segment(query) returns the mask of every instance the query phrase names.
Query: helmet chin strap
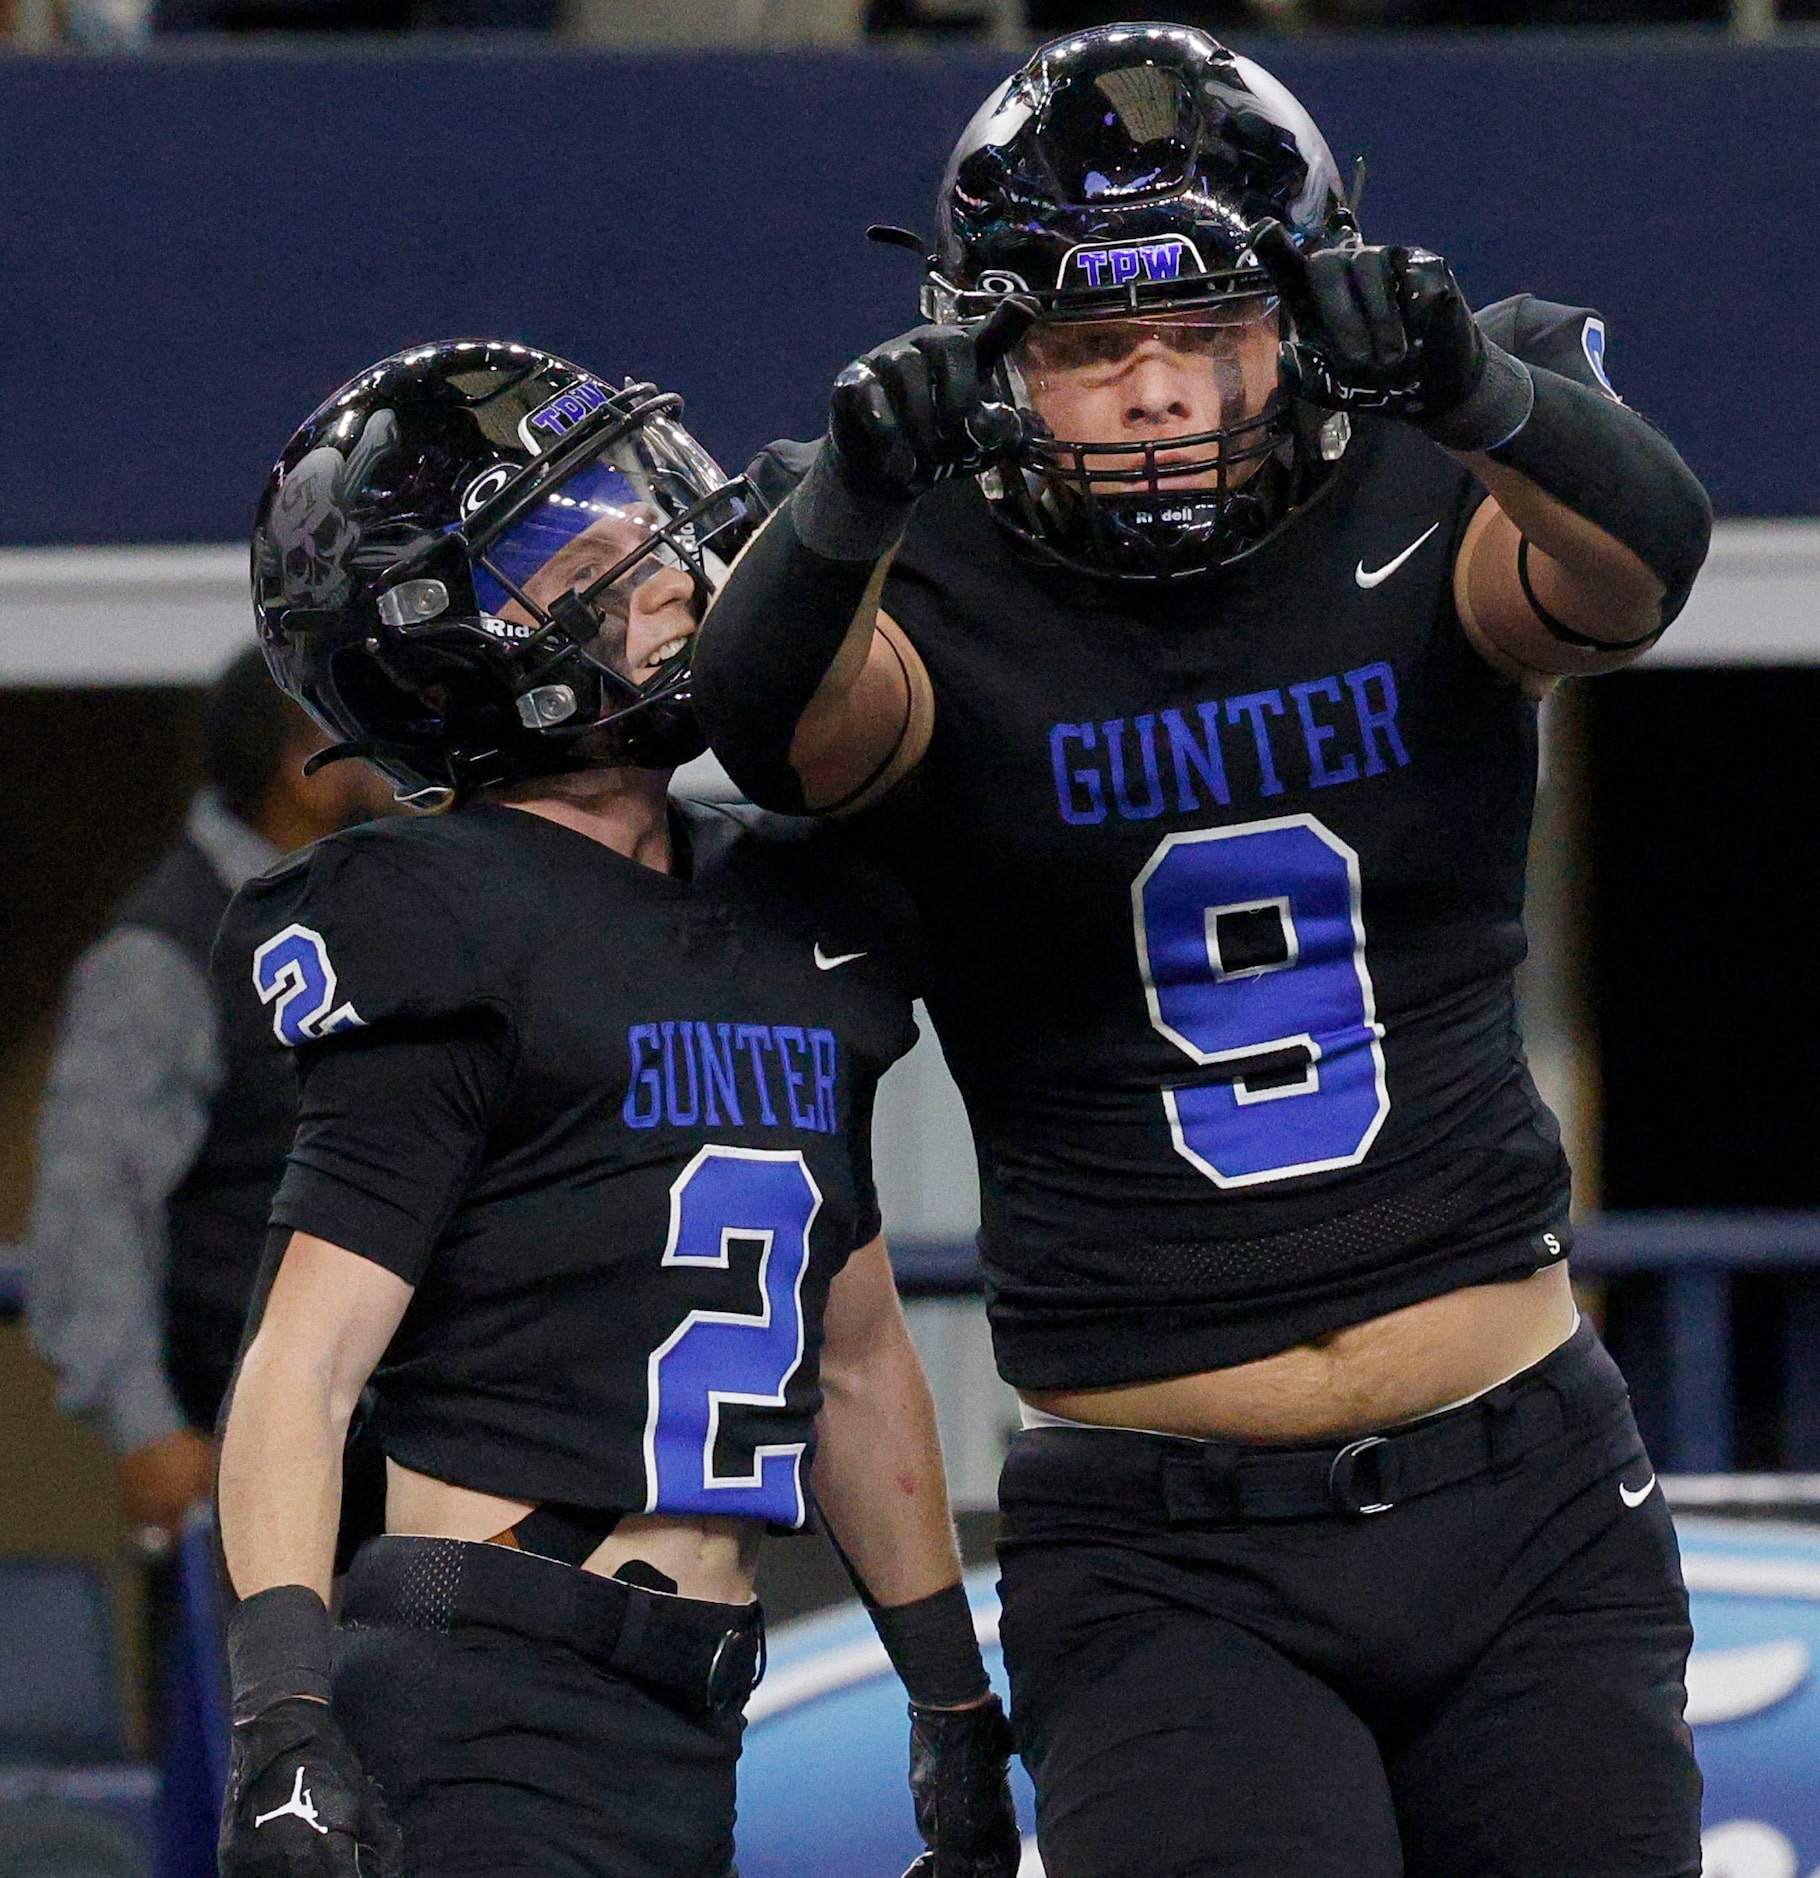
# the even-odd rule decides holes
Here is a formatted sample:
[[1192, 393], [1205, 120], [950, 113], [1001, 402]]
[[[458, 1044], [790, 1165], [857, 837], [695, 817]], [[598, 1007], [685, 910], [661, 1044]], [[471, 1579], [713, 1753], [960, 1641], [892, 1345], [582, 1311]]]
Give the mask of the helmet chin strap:
[[302, 765], [302, 775], [308, 779], [330, 765], [352, 759], [368, 759], [378, 754], [377, 746], [369, 740], [361, 739], [329, 745], [309, 756]]
[[1330, 465], [1299, 445], [1296, 436], [1286, 431], [1245, 481], [1223, 492], [1186, 490], [1165, 505], [1176, 511], [1202, 509], [1212, 518], [1203, 524], [1189, 518], [1166, 524], [1156, 519], [1157, 494], [1143, 489], [1088, 496], [1067, 476], [1043, 477], [1029, 498], [1048, 515], [1048, 527], [1032, 527], [1013, 505], [995, 501], [991, 505], [996, 520], [1036, 558], [1097, 579], [1160, 586], [1216, 576], [1223, 567], [1258, 547], [1291, 521], [1324, 480]]
[[395, 800], [426, 811], [446, 806], [458, 792], [448, 785], [427, 783], [415, 788], [404, 788], [396, 775], [386, 769], [386, 761], [411, 762], [418, 760], [415, 753], [384, 741], [357, 739], [327, 746], [308, 757], [302, 766], [303, 776], [310, 777], [332, 764], [352, 759], [367, 760], [393, 785]]

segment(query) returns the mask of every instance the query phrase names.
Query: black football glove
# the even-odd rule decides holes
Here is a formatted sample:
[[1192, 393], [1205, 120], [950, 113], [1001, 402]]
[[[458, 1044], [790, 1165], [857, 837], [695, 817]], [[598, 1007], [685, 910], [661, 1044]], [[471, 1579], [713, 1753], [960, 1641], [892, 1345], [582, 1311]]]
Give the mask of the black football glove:
[[219, 1846], [220, 1878], [403, 1878], [401, 1839], [380, 1795], [363, 1771], [325, 1703], [291, 1696], [233, 1725], [229, 1782], [223, 1809]]
[[[1272, 279], [1294, 329], [1290, 350], [1301, 395], [1328, 409], [1381, 409], [1429, 428], [1467, 404], [1483, 386], [1492, 353], [1444, 259], [1419, 248], [1332, 245], [1303, 255], [1279, 222], [1265, 220], [1249, 231], [1253, 252]], [[1524, 402], [1514, 419], [1519, 425], [1528, 408]]]
[[995, 1694], [976, 1707], [940, 1710], [911, 1704], [910, 1781], [918, 1829], [927, 1849], [904, 1874], [904, 1878], [1015, 1878], [1021, 1859], [1021, 1840], [1008, 1783], [1008, 1765], [1013, 1746], [1011, 1730]]
[[1035, 317], [1034, 304], [1010, 297], [978, 328], [926, 325], [883, 344], [848, 366], [836, 380], [830, 400], [829, 436], [835, 470], [851, 496], [869, 504], [908, 503], [948, 477], [976, 472], [989, 460], [1016, 447], [1022, 426], [1010, 407], [983, 399], [982, 388], [992, 367], [1014, 346]]

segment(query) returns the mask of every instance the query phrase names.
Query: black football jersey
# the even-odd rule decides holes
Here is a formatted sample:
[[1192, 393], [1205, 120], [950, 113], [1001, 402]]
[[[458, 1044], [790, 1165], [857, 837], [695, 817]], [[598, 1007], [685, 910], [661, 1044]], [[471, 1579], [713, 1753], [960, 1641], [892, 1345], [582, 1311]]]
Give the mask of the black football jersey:
[[745, 1517], [788, 1529], [804, 1524], [823, 1314], [832, 1278], [879, 1229], [868, 1145], [876, 1079], [912, 1042], [916, 954], [897, 888], [834, 835], [719, 806], [673, 804], [678, 872], [664, 876], [546, 818], [482, 802], [446, 816], [376, 824], [328, 839], [241, 891], [215, 954], [223, 992], [262, 1002], [278, 1035], [298, 1049], [302, 1117], [272, 1218], [387, 1266], [416, 1290], [374, 1378], [373, 1434], [388, 1455], [433, 1477], [509, 1497], [606, 1509]]
[[[1527, 1075], [1513, 1004], [1537, 752], [1536, 706], [1470, 648], [1453, 606], [1454, 555], [1484, 490], [1461, 465], [1407, 424], [1358, 420], [1350, 448], [1298, 519], [1239, 565], [1174, 593], [1150, 594], [1046, 568], [1019, 553], [971, 483], [948, 486], [920, 503], [883, 601], [927, 663], [937, 702], [933, 742], [919, 770], [861, 824], [918, 901], [933, 958], [929, 1010], [968, 1106], [982, 1166], [982, 1249], [1002, 1370], [1029, 1388], [1104, 1385], [1234, 1364], [1464, 1284], [1537, 1269], [1565, 1252], [1568, 1175], [1556, 1126]], [[1533, 361], [1599, 383], [1603, 329], [1591, 314], [1522, 298], [1483, 315], [1492, 336]]]

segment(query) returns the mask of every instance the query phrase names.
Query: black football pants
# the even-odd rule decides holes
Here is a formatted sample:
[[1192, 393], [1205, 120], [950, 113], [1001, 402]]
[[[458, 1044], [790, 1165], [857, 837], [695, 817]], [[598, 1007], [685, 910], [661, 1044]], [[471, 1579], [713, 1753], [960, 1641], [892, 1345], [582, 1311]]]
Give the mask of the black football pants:
[[1003, 1479], [1003, 1637], [1020, 1746], [1038, 1789], [1038, 1839], [1048, 1878], [1698, 1878], [1700, 1782], [1682, 1709], [1690, 1627], [1671, 1518], [1652, 1477], [1617, 1370], [1584, 1324], [1569, 1344], [1504, 1388], [1506, 1403], [1551, 1386], [1577, 1405], [1557, 1434], [1511, 1464], [1376, 1511], [1258, 1521], [1185, 1513], [1162, 1477], [1207, 1453], [1203, 1445], [1120, 1431], [1030, 1430], [1016, 1438]]
[[[402, 1830], [407, 1878], [731, 1878], [736, 1768], [744, 1724], [738, 1710], [705, 1719], [563, 1642], [527, 1637], [523, 1627], [447, 1620], [433, 1596], [400, 1595], [397, 1583], [374, 1584], [373, 1546], [354, 1562], [343, 1590], [333, 1685], [333, 1709], [367, 1773], [377, 1782]], [[435, 1547], [443, 1542], [387, 1540], [379, 1548]], [[559, 1575], [568, 1569], [536, 1560], [525, 1563]], [[602, 1594], [610, 1588], [596, 1579], [577, 1590]]]

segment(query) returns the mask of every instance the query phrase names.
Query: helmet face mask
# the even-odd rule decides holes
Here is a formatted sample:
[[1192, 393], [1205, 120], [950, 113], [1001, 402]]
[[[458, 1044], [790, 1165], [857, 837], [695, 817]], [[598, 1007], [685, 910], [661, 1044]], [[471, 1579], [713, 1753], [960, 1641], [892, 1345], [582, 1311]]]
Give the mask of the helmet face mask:
[[1039, 322], [1009, 360], [1001, 387], [1026, 420], [1021, 460], [1027, 498], [1045, 503], [1051, 534], [1080, 539], [1102, 569], [1159, 577], [1178, 565], [1200, 566], [1216, 548], [1222, 556], [1246, 542], [1246, 530], [1268, 510], [1246, 486], [1286, 455], [1291, 415], [1279, 385], [1277, 309], [1271, 296], [1251, 293], [1188, 310]]
[[745, 482], [726, 478], [677, 421], [681, 400], [644, 383], [614, 391], [565, 362], [521, 346], [460, 341], [399, 355], [352, 382], [300, 431], [269, 483], [254, 540], [255, 608], [274, 676], [347, 750], [376, 764], [408, 799], [430, 800], [582, 766], [673, 768], [705, 747], [690, 704], [690, 642], [704, 606], [755, 523], [756, 507]]
[[999, 521], [1045, 557], [1102, 577], [1153, 582], [1206, 574], [1252, 550], [1310, 495], [1345, 441], [1297, 398], [1281, 367], [1277, 309], [1270, 281], [1249, 248], [1249, 229], [1269, 216], [1305, 247], [1345, 238], [1353, 226], [1330, 151], [1304, 110], [1276, 80], [1192, 27], [1142, 24], [1101, 27], [1044, 46], [985, 103], [953, 152], [938, 207], [938, 235], [924, 290], [924, 316], [955, 321], [986, 317], [1007, 293], [1035, 300], [1040, 320], [998, 374], [998, 392], [1025, 416], [1025, 442], [1015, 461], [987, 470], [981, 483]]

